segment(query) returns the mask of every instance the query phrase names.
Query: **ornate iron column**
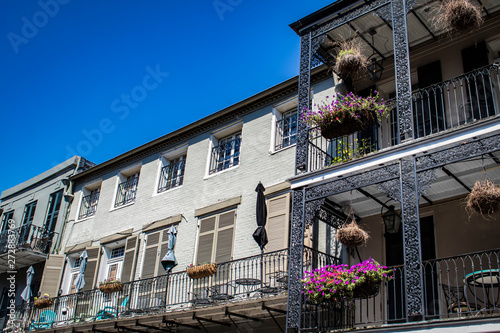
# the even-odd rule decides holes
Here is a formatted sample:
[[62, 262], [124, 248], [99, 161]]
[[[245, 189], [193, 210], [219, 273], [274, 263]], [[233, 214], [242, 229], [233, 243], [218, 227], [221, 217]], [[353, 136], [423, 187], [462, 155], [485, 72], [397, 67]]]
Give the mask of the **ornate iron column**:
[[409, 59], [409, 50], [407, 22], [406, 18], [407, 12], [412, 8], [413, 0], [392, 0], [391, 4], [393, 28], [394, 51], [395, 67], [396, 89], [400, 141], [413, 139], [413, 122], [411, 82], [411, 77]]
[[[309, 30], [301, 35], [300, 69], [299, 76], [298, 103], [298, 112], [300, 118], [305, 109], [309, 109], [310, 105], [310, 84], [311, 56], [311, 31]], [[307, 170], [307, 155], [308, 133], [308, 125], [299, 120], [298, 125], [298, 132], [296, 150], [295, 173], [298, 174]]]
[[305, 217], [305, 197], [303, 188], [293, 191], [292, 210], [292, 216], [290, 237], [288, 274], [289, 274], [288, 282], [287, 315], [286, 332], [298, 332], [300, 328], [302, 307], [301, 283], [299, 280], [302, 273], [303, 260]]
[[404, 276], [406, 287], [406, 302], [407, 318], [416, 317], [421, 319], [423, 314], [423, 304], [424, 300], [423, 295], [423, 279], [421, 267], [421, 251], [419, 213], [419, 198], [418, 183], [415, 160], [413, 157], [400, 160], [400, 190], [401, 196], [402, 218], [404, 252], [405, 276]]

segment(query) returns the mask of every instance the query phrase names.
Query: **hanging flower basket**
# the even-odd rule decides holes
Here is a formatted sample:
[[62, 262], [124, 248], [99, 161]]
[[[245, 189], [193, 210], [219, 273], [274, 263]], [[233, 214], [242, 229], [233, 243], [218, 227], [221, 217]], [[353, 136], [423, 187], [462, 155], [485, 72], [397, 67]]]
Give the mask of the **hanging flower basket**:
[[393, 270], [389, 270], [371, 258], [351, 267], [347, 265], [329, 265], [316, 269], [311, 272], [305, 272], [305, 277], [300, 281], [303, 282], [304, 293], [308, 301], [315, 304], [335, 302], [339, 303], [343, 302], [352, 303], [354, 299], [361, 298], [372, 297], [378, 293], [380, 286], [383, 281], [392, 279]]
[[34, 300], [34, 306], [39, 309], [41, 309], [49, 307], [53, 305], [53, 299], [49, 297], [45, 297], [45, 296], [41, 298], [39, 298]]
[[366, 243], [369, 238], [368, 233], [359, 227], [354, 219], [353, 219], [351, 223], [345, 225], [337, 231], [336, 237], [342, 244], [348, 247], [355, 247], [360, 246]]
[[439, 19], [450, 31], [462, 31], [472, 27], [477, 27], [481, 25], [483, 21], [481, 14], [481, 8], [469, 0], [450, 0], [443, 2]]
[[216, 273], [217, 269], [217, 264], [215, 263], [212, 263], [208, 264], [204, 264], [195, 266], [191, 266], [186, 269], [188, 276], [192, 279], [197, 279], [207, 277], [212, 275]]
[[117, 280], [110, 280], [106, 281], [101, 282], [99, 286], [100, 291], [103, 293], [111, 293], [121, 291], [123, 290], [123, 283]]
[[335, 64], [333, 69], [336, 73], [342, 77], [351, 77], [366, 72], [367, 62], [366, 57], [362, 54], [360, 41], [356, 38], [348, 40], [344, 40], [338, 43], [340, 49], [337, 55]]
[[484, 214], [492, 214], [500, 209], [500, 187], [495, 185], [491, 180], [487, 179], [483, 181], [477, 181], [469, 194], [466, 199], [466, 208], [469, 212], [474, 211], [484, 216]]
[[374, 95], [364, 98], [351, 93], [344, 95], [338, 94], [330, 100], [328, 96], [326, 101], [319, 105], [314, 105], [315, 110], [306, 110], [302, 115], [301, 120], [310, 126], [317, 127], [321, 131], [321, 135], [327, 139], [332, 139], [370, 128], [374, 124], [376, 119], [382, 120], [390, 114], [391, 107], [385, 104], [384, 100], [380, 98], [378, 92], [374, 90]]
[[369, 110], [360, 110], [355, 116], [348, 113], [344, 115], [343, 123], [334, 122], [326, 123], [319, 126], [321, 134], [323, 137], [330, 140], [335, 138], [340, 137], [347, 135], [370, 128], [375, 122], [375, 116], [373, 112]]
[[368, 298], [376, 296], [379, 292], [381, 282], [379, 282], [371, 280], [365, 280], [364, 282], [356, 285], [354, 289], [354, 293], [353, 294], [354, 298]]

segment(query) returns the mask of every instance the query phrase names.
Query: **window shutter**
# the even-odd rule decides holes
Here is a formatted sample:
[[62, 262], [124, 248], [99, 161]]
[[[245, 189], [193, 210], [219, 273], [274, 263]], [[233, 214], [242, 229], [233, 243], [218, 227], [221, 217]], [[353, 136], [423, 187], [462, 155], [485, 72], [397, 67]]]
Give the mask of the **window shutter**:
[[159, 255], [157, 259], [157, 263], [156, 276], [165, 274], [166, 273], [163, 268], [160, 262], [166, 254], [168, 250], [168, 243], [169, 235], [168, 230], [169, 232], [170, 227], [163, 229], [163, 231], [161, 231], [161, 241], [159, 245], [160, 250]]
[[156, 267], [158, 262], [158, 248], [160, 244], [161, 231], [151, 232], [153, 233], [148, 234], [147, 239], [147, 244], [145, 250], [143, 263], [142, 278], [150, 278], [154, 277], [156, 271]]
[[136, 257], [138, 241], [138, 236], [132, 236], [127, 238], [126, 243], [123, 264], [122, 274], [121, 278], [122, 282], [129, 282], [134, 280], [134, 276], [136, 263]]
[[216, 217], [212, 216], [201, 220], [200, 225], [200, 231], [198, 247], [198, 252], [196, 262], [202, 263], [207, 262], [212, 262], [213, 245], [214, 239]]
[[290, 212], [290, 192], [267, 200], [267, 217], [266, 228], [268, 239], [268, 243], [265, 248], [265, 252], [270, 252], [280, 250], [288, 247]]
[[60, 281], [62, 272], [64, 265], [65, 260], [65, 256], [61, 255], [49, 255], [46, 261], [42, 278], [40, 289], [41, 294], [49, 294], [52, 298], [58, 295]]
[[101, 249], [99, 245], [95, 247], [91, 247], [86, 249], [88, 257], [87, 260], [87, 266], [84, 273], [85, 285], [82, 290], [83, 291], [94, 289], [97, 281], [96, 280], [98, 273], [101, 254]]
[[231, 212], [224, 213], [219, 216], [219, 220], [218, 229], [216, 251], [215, 262], [222, 263], [231, 260], [232, 255], [233, 241], [234, 229], [235, 211], [229, 211]]

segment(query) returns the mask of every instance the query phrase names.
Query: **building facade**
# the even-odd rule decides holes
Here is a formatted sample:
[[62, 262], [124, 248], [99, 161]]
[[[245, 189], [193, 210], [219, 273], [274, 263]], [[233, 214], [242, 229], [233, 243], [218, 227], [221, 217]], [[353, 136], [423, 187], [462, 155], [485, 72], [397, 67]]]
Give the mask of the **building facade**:
[[[459, 33], [443, 27], [434, 17], [441, 12], [440, 1], [375, 0], [371, 1], [341, 0], [290, 25], [301, 38], [300, 75], [190, 125], [71, 177], [75, 190], [69, 221], [62, 238], [60, 254], [52, 254], [44, 274], [61, 284], [46, 287], [50, 294], [60, 294], [49, 308], [28, 312], [32, 328], [64, 332], [171, 331], [179, 332], [201, 330], [224, 332], [260, 331], [321, 332], [356, 329], [388, 332], [440, 330], [454, 332], [499, 331], [500, 262], [498, 213], [480, 214], [466, 210], [464, 202], [477, 181], [488, 179], [498, 184], [500, 157], [499, 117], [500, 93], [500, 4], [489, 1], [475, 3], [484, 23]], [[351, 305], [341, 302], [310, 302], [304, 294], [303, 272], [334, 264], [353, 265], [371, 257], [392, 270], [392, 280], [382, 283], [375, 294], [356, 298]], [[376, 91], [393, 106], [388, 117], [356, 132], [325, 138], [320, 129], [300, 121], [303, 114], [338, 93], [368, 96]], [[352, 76], [331, 74], [340, 53], [339, 42], [355, 39], [369, 62], [370, 73]], [[365, 247], [353, 248], [340, 245], [336, 238], [338, 230], [354, 219], [371, 235]], [[258, 182], [265, 187], [267, 245], [262, 250], [255, 241]], [[101, 282], [120, 278], [121, 282], [112, 294], [99, 289]], [[384, 222], [388, 214], [401, 223], [398, 228]], [[74, 281], [82, 274], [86, 284], [77, 290]], [[178, 264], [173, 266], [172, 252]]]
[[[8, 305], [14, 305], [18, 310], [25, 304], [20, 296], [26, 285], [27, 271], [31, 265], [34, 269], [31, 286], [33, 296], [37, 296], [39, 289], [46, 259], [48, 255], [59, 251], [61, 243], [61, 237], [73, 198], [71, 184], [69, 177], [94, 165], [83, 158], [75, 156], [45, 172], [18, 185], [2, 192], [0, 198], [1, 225], [0, 242], [0, 253], [1, 281], [0, 288], [2, 292], [0, 300], [2, 310], [0, 327], [4, 327], [7, 321]], [[10, 287], [15, 284], [15, 288]]]

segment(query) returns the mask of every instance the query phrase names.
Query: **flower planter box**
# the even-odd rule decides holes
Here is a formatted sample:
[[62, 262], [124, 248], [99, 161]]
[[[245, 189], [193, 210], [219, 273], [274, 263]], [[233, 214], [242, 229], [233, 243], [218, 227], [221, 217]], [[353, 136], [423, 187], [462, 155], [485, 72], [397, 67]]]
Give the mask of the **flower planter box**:
[[99, 288], [102, 293], [111, 293], [124, 290], [123, 289], [123, 283], [119, 282], [115, 282], [117, 283], [108, 283], [99, 285]]
[[197, 266], [189, 267], [187, 268], [187, 272], [188, 276], [192, 279], [197, 279], [207, 277], [212, 275], [216, 273], [217, 269], [217, 267], [216, 263], [211, 263], [213, 264], [206, 264]]
[[53, 299], [51, 298], [42, 298], [34, 301], [34, 306], [39, 309], [41, 309], [49, 307], [53, 305]]

